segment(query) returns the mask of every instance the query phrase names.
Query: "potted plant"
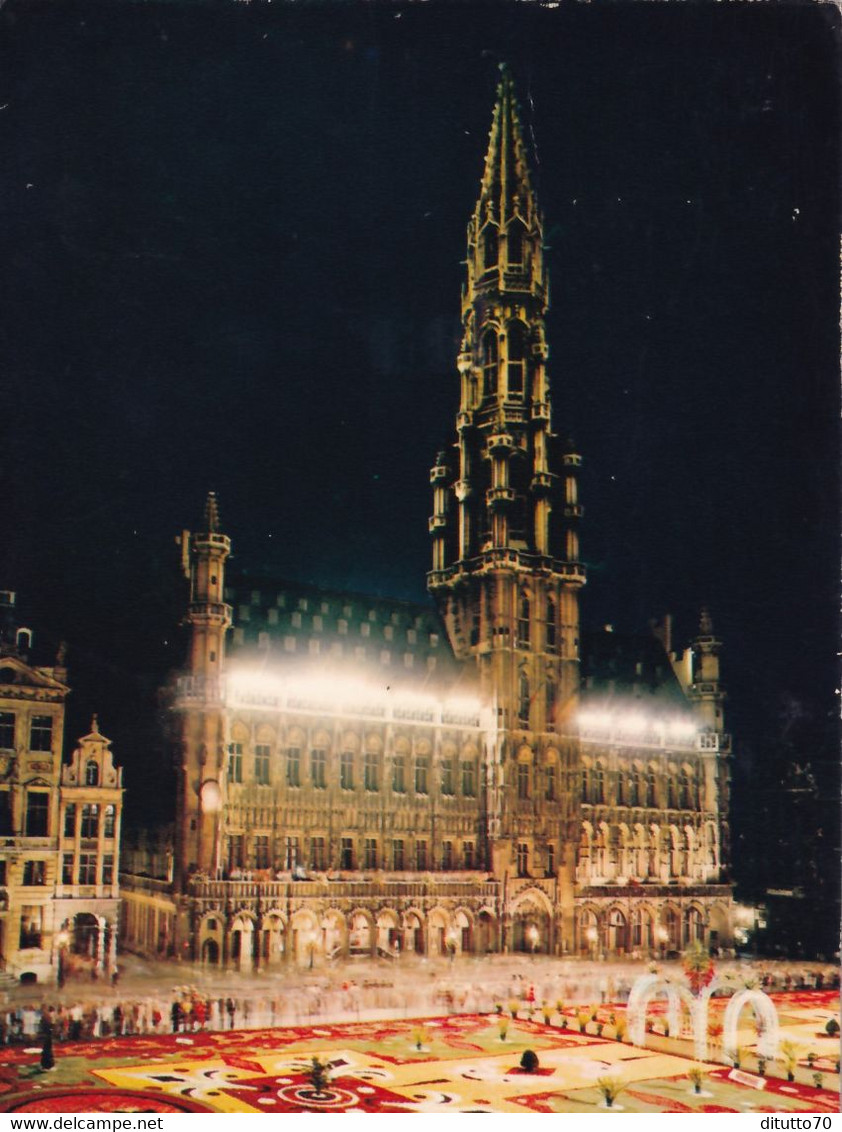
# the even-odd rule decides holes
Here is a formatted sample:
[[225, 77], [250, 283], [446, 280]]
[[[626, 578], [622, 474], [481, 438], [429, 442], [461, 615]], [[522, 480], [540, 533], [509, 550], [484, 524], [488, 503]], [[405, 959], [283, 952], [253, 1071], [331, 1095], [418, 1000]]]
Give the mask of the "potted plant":
[[812, 1074], [812, 1078], [814, 1087], [818, 1089], [823, 1089], [823, 1073], [817, 1071]]
[[424, 1045], [428, 1043], [430, 1039], [430, 1035], [424, 1028], [419, 1026], [414, 1029], [413, 1034], [413, 1040], [416, 1050], [420, 1051]]
[[321, 1062], [318, 1057], [314, 1056], [311, 1062], [311, 1066], [307, 1074], [313, 1091], [318, 1096], [323, 1096], [326, 1091], [325, 1087], [328, 1082], [328, 1070], [327, 1065]]
[[758, 1065], [757, 1072], [759, 1076], [764, 1077], [766, 1074], [767, 1058], [758, 1055], [757, 1063]]
[[825, 1031], [829, 1036], [835, 1036], [839, 1034], [840, 1030], [839, 1022], [835, 1018], [831, 1018], [826, 1022]]
[[617, 1078], [604, 1076], [597, 1079], [596, 1084], [603, 1097], [603, 1100], [606, 1108], [612, 1108], [617, 1097], [625, 1087], [624, 1083]]
[[502, 1014], [503, 1008], [502, 1003], [498, 1002], [494, 1004], [494, 1009], [497, 1015]]
[[809, 1051], [806, 1057], [808, 1068], [812, 1069], [818, 1055], [813, 1051]]
[[587, 1011], [583, 1010], [579, 1010], [577, 1013], [577, 1020], [579, 1032], [584, 1033], [589, 1019], [589, 1015]]
[[511, 999], [508, 1004], [508, 1010], [510, 1014], [513, 1019], [517, 1018], [518, 1012], [520, 1008], [520, 1004], [518, 1000]]
[[797, 1067], [800, 1053], [799, 1047], [795, 1043], [788, 1041], [783, 1041], [780, 1046], [780, 1057], [787, 1075], [787, 1079], [790, 1083], [794, 1081], [794, 1072]]
[[542, 1007], [542, 1012], [544, 1023], [547, 1027], [550, 1025], [552, 1014], [552, 1008], [548, 1003], [544, 1003]]
[[505, 1042], [509, 1025], [509, 1020], [505, 1016], [501, 1016], [498, 1023], [498, 1029], [500, 1040]]
[[622, 1042], [626, 1040], [627, 1032], [627, 1020], [622, 1016], [617, 1018], [615, 1025], [615, 1034], [616, 1040]]
[[705, 1075], [703, 1070], [700, 1067], [696, 1066], [689, 1070], [688, 1076], [693, 1086], [693, 1092], [697, 1095], [701, 1094], [701, 1090]]

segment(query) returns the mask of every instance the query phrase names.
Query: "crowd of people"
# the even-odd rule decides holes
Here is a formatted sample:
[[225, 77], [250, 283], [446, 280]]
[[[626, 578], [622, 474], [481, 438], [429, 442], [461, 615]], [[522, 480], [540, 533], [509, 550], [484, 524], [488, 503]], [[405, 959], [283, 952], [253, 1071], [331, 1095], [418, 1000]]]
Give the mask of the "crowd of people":
[[[522, 970], [475, 964], [469, 967], [432, 965], [403, 972], [392, 970], [357, 980], [334, 973], [327, 976], [294, 973], [255, 987], [239, 987], [228, 992], [185, 985], [163, 992], [133, 994], [123, 987], [75, 996], [69, 986], [59, 1000], [38, 1005], [6, 1003], [0, 1010], [0, 1044], [39, 1042], [48, 1033], [57, 1043], [137, 1035], [186, 1035], [202, 1032], [359, 1020], [363, 1018], [416, 1017], [441, 1013], [492, 1013], [498, 1004], [516, 1000], [540, 1007], [561, 1002], [568, 1006], [626, 1002], [634, 979], [642, 972], [639, 964], [613, 965], [566, 961], [555, 963], [524, 964]], [[839, 970], [827, 965], [766, 964], [725, 964], [770, 992], [839, 988]]]

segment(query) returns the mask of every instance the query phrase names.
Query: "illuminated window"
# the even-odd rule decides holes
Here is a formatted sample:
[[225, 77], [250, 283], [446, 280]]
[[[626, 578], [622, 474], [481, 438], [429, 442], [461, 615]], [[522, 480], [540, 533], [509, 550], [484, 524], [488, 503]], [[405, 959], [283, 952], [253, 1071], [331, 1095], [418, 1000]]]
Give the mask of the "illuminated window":
[[406, 789], [406, 758], [404, 754], [395, 754], [393, 762], [393, 766], [392, 787], [395, 792], [403, 793]]
[[340, 753], [340, 787], [344, 790], [354, 790], [354, 752], [346, 750]]
[[524, 800], [529, 798], [529, 765], [525, 762], [519, 762], [517, 766], [517, 795], [519, 799]]
[[86, 764], [85, 773], [85, 786], [97, 786], [99, 783], [99, 768], [96, 762], [90, 761]]
[[545, 800], [552, 801], [556, 800], [557, 791], [556, 780], [556, 767], [553, 763], [546, 767], [546, 779]]
[[311, 851], [311, 868], [315, 870], [324, 870], [326, 867], [326, 854], [325, 839], [323, 835], [312, 836], [310, 845]]
[[519, 877], [524, 877], [528, 876], [528, 864], [529, 852], [527, 843], [518, 843], [517, 850], [517, 872]]
[[427, 869], [427, 842], [424, 840], [418, 840], [415, 844], [415, 866], [417, 870], [423, 871]]
[[115, 818], [116, 816], [114, 804], [107, 804], [104, 809], [104, 825], [103, 834], [105, 838], [113, 838], [115, 834]]
[[658, 804], [656, 800], [657, 794], [657, 778], [654, 768], [650, 768], [646, 775], [646, 796], [645, 805], [649, 807], [654, 807]]
[[312, 784], [315, 788], [320, 789], [326, 788], [326, 751], [318, 748], [311, 751], [311, 778]]
[[414, 776], [415, 780], [415, 793], [424, 795], [428, 794], [428, 777], [429, 759], [425, 756], [418, 756], [415, 760], [415, 772]]
[[79, 885], [92, 886], [96, 884], [97, 857], [95, 853], [82, 853], [79, 857]]
[[679, 775], [679, 807], [684, 809], [692, 807], [692, 796], [691, 783], [687, 771], [682, 768]]
[[528, 594], [524, 592], [520, 597], [518, 609], [517, 634], [517, 647], [521, 648], [528, 649], [530, 645], [530, 603]]
[[8, 836], [12, 833], [12, 820], [11, 799], [10, 790], [0, 790], [0, 834]]
[[31, 721], [30, 738], [30, 751], [50, 752], [52, 746], [53, 716], [33, 716]]
[[667, 775], [667, 808], [672, 809], [676, 808], [677, 804], [677, 793], [675, 780], [672, 775]]
[[300, 748], [296, 747], [290, 747], [287, 751], [286, 776], [287, 785], [291, 787], [300, 787], [300, 771], [301, 755]]
[[46, 885], [46, 862], [43, 860], [26, 860], [24, 863], [22, 884], [27, 887], [40, 886]]
[[593, 794], [592, 801], [596, 804], [605, 804], [606, 797], [605, 784], [605, 770], [602, 764], [598, 763], [595, 769], [593, 777]]
[[102, 868], [102, 886], [112, 886], [114, 879], [114, 856], [110, 854], [103, 855]]
[[555, 653], [557, 648], [556, 602], [553, 596], [549, 595], [547, 599], [546, 608], [546, 647], [548, 652]]
[[364, 868], [369, 869], [377, 869], [377, 842], [375, 838], [366, 838], [364, 846]]
[[287, 836], [284, 840], [284, 869], [290, 871], [296, 867], [300, 860], [300, 839], [295, 836]]
[[268, 835], [263, 834], [254, 836], [254, 856], [255, 868], [263, 870], [267, 869], [271, 866], [270, 845], [270, 840]]
[[270, 785], [270, 760], [271, 750], [270, 745], [255, 745], [254, 768], [254, 774], [255, 782], [260, 785]]
[[453, 870], [453, 843], [449, 840], [444, 840], [442, 843], [442, 864], [441, 866], [443, 870]]
[[549, 877], [554, 875], [555, 871], [555, 846], [552, 844], [548, 844], [546, 850], [546, 875]]
[[340, 856], [340, 867], [344, 870], [352, 870], [354, 867], [354, 848], [353, 839], [349, 837], [344, 837], [341, 839]]
[[394, 871], [399, 871], [403, 870], [405, 866], [404, 859], [404, 841], [399, 839], [393, 841], [392, 845], [393, 867]]
[[73, 878], [74, 862], [74, 855], [71, 853], [65, 853], [62, 858], [62, 885], [72, 885], [74, 882]]
[[64, 816], [64, 836], [68, 838], [75, 838], [76, 828], [76, 806], [73, 802], [66, 805]]
[[526, 674], [521, 672], [519, 676], [518, 687], [518, 722], [521, 727], [529, 727], [530, 711], [530, 694], [529, 683]]
[[474, 869], [475, 865], [474, 843], [471, 841], [465, 841], [463, 844], [463, 869], [470, 870]]
[[38, 791], [28, 791], [27, 796], [26, 827], [26, 835], [32, 837], [47, 837], [49, 832], [49, 793]]
[[546, 685], [546, 724], [547, 730], [554, 730], [556, 725], [557, 693], [557, 686], [551, 676]]
[[243, 868], [245, 864], [244, 847], [244, 837], [241, 833], [228, 836], [228, 867], [229, 871]]
[[634, 807], [639, 805], [639, 777], [637, 772], [633, 772], [627, 779], [626, 785], [627, 801], [627, 805]]
[[15, 714], [8, 712], [0, 712], [0, 748], [5, 749], [14, 749], [15, 745]]
[[228, 749], [228, 760], [227, 777], [229, 783], [242, 783], [243, 779], [242, 758], [242, 743], [230, 743]]
[[37, 905], [35, 906], [22, 906], [21, 911], [19, 945], [20, 949], [40, 948], [42, 943], [43, 913], [43, 906]]
[[462, 763], [462, 794], [467, 797], [475, 797], [477, 786], [476, 761], [472, 760], [467, 760]]
[[370, 751], [365, 752], [364, 767], [364, 789], [367, 791], [376, 791], [379, 789], [378, 780], [378, 757], [376, 752]]
[[455, 791], [453, 758], [447, 758], [442, 760], [441, 765], [441, 792], [445, 795], [453, 795]]

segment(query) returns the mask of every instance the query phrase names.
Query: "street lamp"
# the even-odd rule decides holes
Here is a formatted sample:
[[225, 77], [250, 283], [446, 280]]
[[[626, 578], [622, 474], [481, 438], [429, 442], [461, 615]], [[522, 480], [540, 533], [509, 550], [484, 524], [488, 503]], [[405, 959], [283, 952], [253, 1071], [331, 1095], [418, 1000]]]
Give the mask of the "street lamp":
[[530, 944], [533, 963], [535, 960], [535, 954], [539, 939], [539, 933], [537, 928], [533, 923], [527, 930], [527, 938]]
[[669, 938], [669, 933], [665, 926], [658, 926], [656, 933], [657, 939], [659, 943], [661, 960], [665, 958], [666, 944]]
[[589, 945], [589, 950], [591, 954], [591, 958], [595, 959], [596, 946], [598, 939], [598, 932], [595, 926], [591, 926], [586, 930], [585, 935]]

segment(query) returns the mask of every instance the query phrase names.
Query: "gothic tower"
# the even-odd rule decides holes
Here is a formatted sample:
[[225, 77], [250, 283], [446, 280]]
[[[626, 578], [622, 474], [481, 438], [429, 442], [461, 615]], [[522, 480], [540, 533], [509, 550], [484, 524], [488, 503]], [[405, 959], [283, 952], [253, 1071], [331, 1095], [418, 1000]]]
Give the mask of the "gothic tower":
[[434, 555], [428, 585], [441, 610], [456, 656], [477, 658], [484, 696], [496, 713], [497, 749], [486, 762], [489, 866], [507, 873], [517, 853], [519, 875], [555, 873], [568, 831], [564, 827], [564, 799], [573, 771], [572, 750], [565, 755], [560, 735], [575, 706], [579, 683], [579, 591], [586, 578], [579, 558], [577, 473], [582, 459], [553, 433], [544, 318], [549, 303], [542, 221], [530, 175], [519, 110], [510, 73], [502, 66], [479, 197], [468, 227], [467, 277], [462, 296], [463, 341], [458, 360], [461, 388], [454, 459], [441, 452], [431, 472], [435, 506], [429, 523]]
[[213, 874], [218, 864], [221, 813], [225, 778], [226, 726], [221, 690], [226, 631], [231, 624], [231, 609], [223, 600], [225, 563], [231, 548], [231, 540], [220, 531], [216, 496], [212, 492], [207, 496], [201, 532], [182, 535], [183, 566], [190, 583], [190, 601], [184, 622], [190, 633], [188, 674], [179, 680], [176, 705], [181, 721], [182, 756], [178, 783], [179, 797], [176, 859], [184, 870]]

